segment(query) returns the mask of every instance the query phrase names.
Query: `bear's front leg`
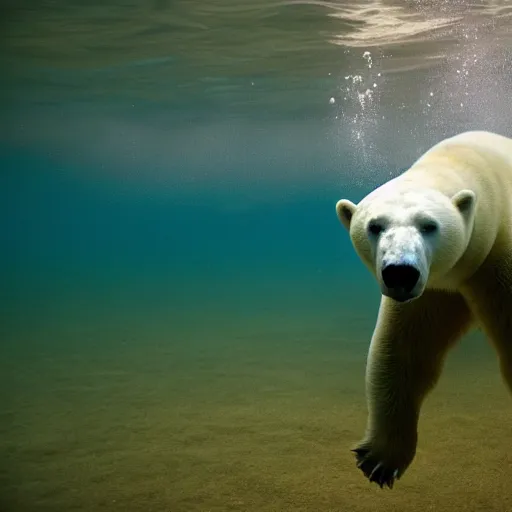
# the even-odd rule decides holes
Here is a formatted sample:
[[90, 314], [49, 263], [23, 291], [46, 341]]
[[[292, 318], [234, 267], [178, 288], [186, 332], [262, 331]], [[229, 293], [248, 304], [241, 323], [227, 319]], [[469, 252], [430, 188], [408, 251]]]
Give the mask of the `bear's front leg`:
[[426, 290], [422, 296], [410, 302], [400, 303], [383, 296], [381, 302], [377, 323], [371, 342], [366, 369], [366, 392], [369, 417], [365, 437], [354, 450], [358, 466], [370, 481], [391, 488], [395, 480], [401, 476], [413, 460], [416, 451], [418, 418], [423, 400], [436, 383], [441, 371], [446, 353], [471, 325], [472, 317], [464, 299], [458, 294]]

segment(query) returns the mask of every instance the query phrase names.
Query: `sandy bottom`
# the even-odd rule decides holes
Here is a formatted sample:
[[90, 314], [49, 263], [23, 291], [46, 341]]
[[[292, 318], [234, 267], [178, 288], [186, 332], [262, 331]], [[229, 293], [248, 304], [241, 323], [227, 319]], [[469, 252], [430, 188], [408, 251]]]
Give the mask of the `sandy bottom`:
[[363, 385], [366, 340], [347, 342], [337, 336], [285, 336], [277, 333], [251, 337], [226, 336], [218, 340], [150, 334], [144, 339], [66, 340], [53, 344], [21, 340], [1, 348], [0, 479], [0, 508], [1, 512], [143, 511], [168, 512], [219, 511], [455, 511], [512, 511], [512, 399], [501, 382], [493, 352], [468, 341], [451, 356], [437, 390], [429, 399], [422, 414], [418, 454], [412, 466], [391, 492], [369, 484], [356, 468], [349, 448], [362, 435], [366, 416]]

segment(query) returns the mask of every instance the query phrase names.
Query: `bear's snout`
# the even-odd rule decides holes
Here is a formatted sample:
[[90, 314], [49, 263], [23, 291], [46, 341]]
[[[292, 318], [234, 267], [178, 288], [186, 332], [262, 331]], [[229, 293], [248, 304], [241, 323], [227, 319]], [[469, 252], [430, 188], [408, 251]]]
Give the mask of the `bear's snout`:
[[418, 282], [420, 275], [420, 271], [413, 266], [408, 264], [389, 264], [382, 269], [382, 279], [386, 287], [390, 290], [394, 290], [408, 294], [410, 294]]

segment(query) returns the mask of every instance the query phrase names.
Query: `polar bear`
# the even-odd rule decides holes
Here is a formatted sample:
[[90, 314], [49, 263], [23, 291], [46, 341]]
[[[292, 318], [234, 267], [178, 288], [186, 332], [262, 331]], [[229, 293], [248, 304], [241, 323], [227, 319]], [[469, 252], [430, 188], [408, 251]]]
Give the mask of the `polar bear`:
[[346, 199], [337, 202], [336, 209], [340, 222], [350, 231], [350, 237], [357, 254], [375, 276], [382, 294], [379, 312], [368, 355], [366, 374], [366, 391], [368, 410], [367, 433], [354, 450], [358, 466], [369, 480], [390, 488], [409, 466], [415, 456], [418, 420], [422, 402], [439, 377], [446, 353], [469, 328], [477, 326], [482, 329], [497, 351], [504, 380], [512, 391], [512, 139], [489, 132], [474, 131], [460, 134], [442, 141], [430, 149], [405, 172], [374, 190], [357, 205]]

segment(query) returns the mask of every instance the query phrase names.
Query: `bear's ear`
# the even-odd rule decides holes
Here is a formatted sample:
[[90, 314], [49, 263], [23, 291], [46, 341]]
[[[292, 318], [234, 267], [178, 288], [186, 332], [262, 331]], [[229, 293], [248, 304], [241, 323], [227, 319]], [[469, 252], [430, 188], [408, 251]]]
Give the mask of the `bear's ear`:
[[470, 190], [464, 189], [455, 194], [452, 198], [452, 202], [456, 208], [460, 211], [463, 216], [467, 221], [470, 220], [474, 211], [476, 203], [476, 196], [474, 192]]
[[352, 218], [356, 210], [357, 206], [350, 201], [346, 199], [342, 199], [337, 202], [336, 207], [337, 216], [346, 229], [350, 231], [350, 226]]

